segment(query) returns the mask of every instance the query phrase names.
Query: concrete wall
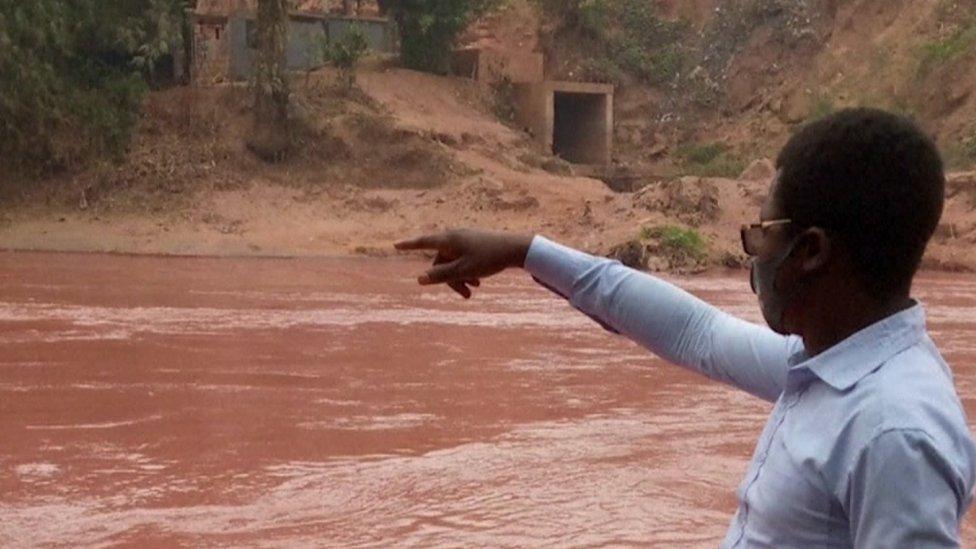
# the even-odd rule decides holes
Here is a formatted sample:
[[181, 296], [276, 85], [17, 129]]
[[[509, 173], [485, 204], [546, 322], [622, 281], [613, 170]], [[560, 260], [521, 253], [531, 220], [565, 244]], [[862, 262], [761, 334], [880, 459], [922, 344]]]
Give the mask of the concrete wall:
[[613, 141], [613, 87], [609, 85], [569, 82], [547, 81], [538, 83], [516, 84], [516, 122], [528, 130], [543, 151], [557, 155], [570, 162], [578, 164], [606, 164], [611, 161]]
[[490, 84], [506, 79], [514, 83], [541, 82], [544, 78], [544, 54], [533, 52], [503, 52], [487, 48], [464, 48], [454, 52], [452, 60], [452, 72], [456, 75], [475, 79]]
[[[195, 33], [193, 43], [193, 64], [191, 76], [193, 83], [208, 84], [216, 80], [246, 80], [253, 77], [256, 59], [256, 20], [252, 13], [240, 11], [225, 18], [218, 32], [220, 39], [214, 40], [215, 31], [209, 28], [203, 21], [220, 20], [217, 16], [199, 15], [192, 18], [200, 23], [193, 24], [201, 31]], [[297, 14], [292, 14], [289, 21], [288, 38], [285, 50], [286, 69], [299, 71], [313, 69], [324, 65], [321, 54], [323, 42], [330, 39], [340, 39], [354, 25], [362, 28], [372, 51], [377, 52], [391, 53], [396, 51], [396, 36], [391, 23], [385, 19], [355, 18]]]
[[[326, 37], [325, 27], [320, 20], [291, 18], [289, 22], [288, 37], [285, 49], [285, 62], [287, 70], [308, 70], [322, 65], [321, 46]], [[231, 35], [231, 78], [235, 80], [245, 80], [253, 77], [257, 54], [256, 45], [256, 20], [248, 14], [238, 13], [230, 18], [229, 30]]]
[[531, 135], [541, 147], [550, 153], [552, 148], [552, 95], [547, 93], [544, 83], [525, 83], [515, 85], [516, 122]]

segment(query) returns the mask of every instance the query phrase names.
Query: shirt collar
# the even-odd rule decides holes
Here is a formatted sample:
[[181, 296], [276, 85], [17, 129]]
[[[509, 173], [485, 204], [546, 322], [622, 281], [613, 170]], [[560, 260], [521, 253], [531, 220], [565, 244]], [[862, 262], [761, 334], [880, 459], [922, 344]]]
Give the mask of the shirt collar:
[[790, 359], [791, 368], [790, 373], [807, 370], [835, 389], [841, 391], [847, 390], [898, 353], [920, 341], [925, 332], [925, 313], [922, 305], [916, 301], [914, 305], [863, 329], [812, 358], [808, 357], [804, 350], [796, 354]]

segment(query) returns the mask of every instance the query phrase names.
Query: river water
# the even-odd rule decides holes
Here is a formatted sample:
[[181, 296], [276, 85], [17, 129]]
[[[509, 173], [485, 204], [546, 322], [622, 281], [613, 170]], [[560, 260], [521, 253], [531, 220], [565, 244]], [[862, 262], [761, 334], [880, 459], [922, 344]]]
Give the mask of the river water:
[[[137, 544], [143, 546], [605, 546], [715, 547], [736, 507], [733, 495], [771, 405], [665, 364], [626, 340], [605, 331], [517, 271], [487, 281], [473, 300], [465, 302], [444, 288], [420, 289], [413, 280], [424, 265], [412, 260], [339, 259], [333, 260], [211, 259], [0, 253], [0, 546]], [[976, 417], [976, 278], [966, 275], [924, 274], [916, 293], [927, 304], [932, 335], [955, 370], [957, 387], [971, 418]], [[692, 292], [744, 317], [760, 318], [743, 273], [675, 281]], [[976, 544], [976, 516], [969, 515], [963, 530], [967, 542]]]

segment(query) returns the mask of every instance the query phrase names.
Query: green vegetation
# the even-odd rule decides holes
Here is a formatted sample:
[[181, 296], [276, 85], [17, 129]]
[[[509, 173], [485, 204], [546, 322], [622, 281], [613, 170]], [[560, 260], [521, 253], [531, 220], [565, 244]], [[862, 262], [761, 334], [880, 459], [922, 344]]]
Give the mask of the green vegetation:
[[973, 51], [976, 46], [976, 16], [967, 20], [964, 24], [960, 25], [950, 34], [942, 39], [924, 44], [921, 49], [921, 55], [919, 67], [919, 75], [926, 75], [936, 66], [945, 64]]
[[730, 61], [743, 49], [758, 28], [769, 29], [771, 42], [784, 51], [795, 50], [803, 44], [816, 41], [815, 21], [824, 10], [818, 3], [794, 0], [738, 0], [725, 2], [716, 2], [714, 14], [703, 33], [701, 63], [712, 75], [722, 74]]
[[647, 83], [660, 84], [677, 79], [688, 63], [681, 42], [690, 27], [683, 21], [669, 21], [658, 16], [652, 3], [645, 0], [539, 0], [545, 13], [561, 18], [566, 29], [591, 42], [594, 47], [588, 48], [589, 56], [582, 63], [587, 78], [604, 82], [619, 83], [625, 74], [630, 74]]
[[947, 167], [953, 170], [965, 170], [972, 169], [976, 164], [976, 126], [958, 141], [950, 145], [946, 146], [942, 152]]
[[77, 0], [70, 2], [58, 0], [0, 0], [0, 156], [8, 169], [32, 173], [70, 169], [98, 159], [116, 157], [124, 152], [137, 119], [144, 94], [158, 80], [158, 68], [166, 61], [173, 46], [182, 40], [185, 3], [181, 0]]
[[669, 259], [673, 265], [700, 264], [707, 259], [708, 244], [703, 236], [694, 229], [668, 225], [651, 227], [642, 227], [639, 234], [640, 240], [657, 240], [659, 251]]
[[599, 56], [587, 58], [582, 61], [581, 67], [586, 79], [590, 81], [603, 83], [618, 84], [624, 80], [626, 73], [620, 66], [609, 57], [601, 55]]
[[918, 111], [916, 106], [909, 100], [903, 97], [896, 96], [892, 101], [888, 109], [895, 113], [908, 119], [915, 120], [918, 116]]
[[451, 55], [458, 36], [468, 25], [474, 19], [497, 4], [497, 0], [401, 0], [391, 3], [390, 9], [399, 26], [403, 62], [409, 68], [442, 74], [449, 72]]
[[748, 165], [745, 160], [732, 152], [724, 143], [718, 142], [700, 144], [690, 144], [679, 147], [676, 153], [681, 163], [682, 170], [685, 174], [703, 177], [727, 177], [731, 178], [738, 177]]
[[515, 84], [509, 77], [505, 76], [491, 83], [492, 98], [491, 105], [493, 113], [498, 119], [507, 122], [512, 122], [515, 120], [517, 111], [516, 104], [516, 89]]
[[340, 87], [348, 92], [356, 85], [356, 69], [359, 62], [369, 49], [368, 39], [363, 29], [358, 26], [351, 26], [340, 39], [326, 42], [323, 46], [323, 56], [327, 62], [336, 68], [339, 72]]
[[823, 95], [817, 95], [813, 100], [810, 106], [810, 111], [807, 117], [807, 122], [812, 122], [833, 114], [837, 110], [833, 101], [829, 96]]

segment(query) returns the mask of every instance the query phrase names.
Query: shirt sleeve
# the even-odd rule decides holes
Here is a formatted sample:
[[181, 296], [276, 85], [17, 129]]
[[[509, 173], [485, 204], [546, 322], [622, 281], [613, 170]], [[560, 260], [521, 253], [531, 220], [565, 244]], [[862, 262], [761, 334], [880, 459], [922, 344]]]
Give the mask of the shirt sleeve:
[[600, 258], [563, 246], [537, 235], [529, 248], [524, 267], [536, 281], [569, 300], [570, 304], [599, 322], [608, 329], [626, 336], [665, 359], [719, 381], [733, 385], [768, 401], [774, 402], [784, 390], [789, 356], [803, 345], [799, 338], [782, 336], [768, 329], [734, 317], [659, 279], [626, 267], [615, 260]]
[[936, 447], [932, 439], [921, 430], [892, 430], [875, 437], [861, 453], [849, 474], [846, 506], [855, 548], [959, 548], [958, 529], [964, 506], [966, 488], [962, 477], [951, 463]]

